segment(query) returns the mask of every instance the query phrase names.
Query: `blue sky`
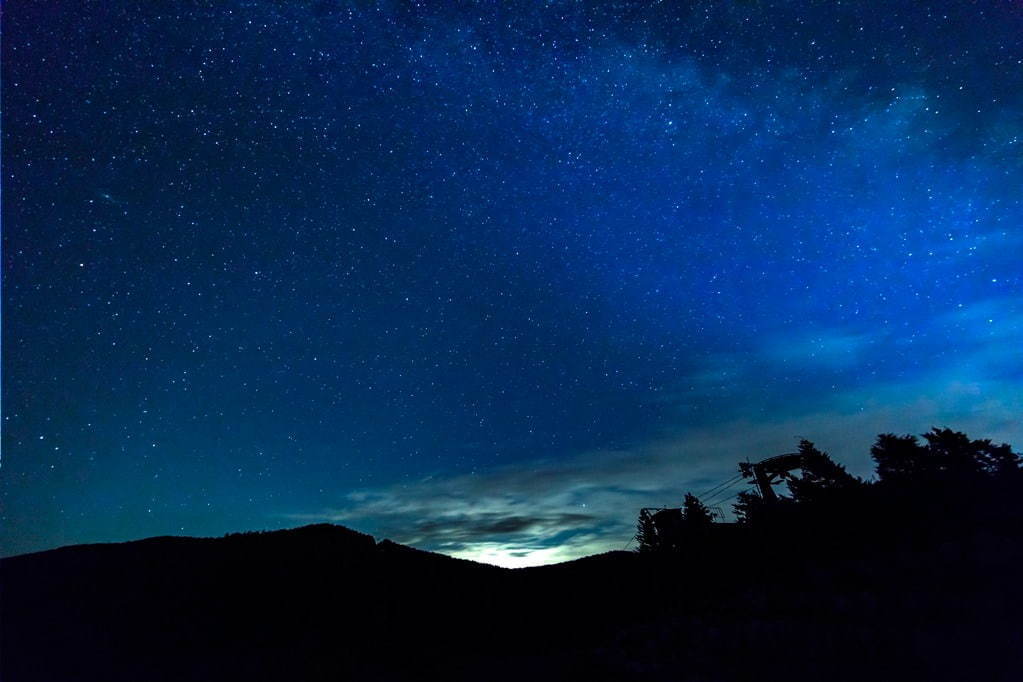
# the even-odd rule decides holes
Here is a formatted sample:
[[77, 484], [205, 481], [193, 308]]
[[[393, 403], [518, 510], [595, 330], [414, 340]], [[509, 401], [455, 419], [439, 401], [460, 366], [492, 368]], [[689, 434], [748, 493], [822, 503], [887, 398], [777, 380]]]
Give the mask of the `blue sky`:
[[21, 6], [4, 15], [4, 260], [2, 538], [6, 553], [167, 533], [202, 535], [328, 519], [425, 548], [514, 565], [563, 559], [626, 544], [639, 506], [670, 504], [731, 477], [739, 459], [779, 454], [807, 437], [861, 474], [869, 474], [868, 447], [877, 433], [947, 426], [1020, 446], [1021, 308], [1023, 61], [1019, 5], [894, 2], [883, 8], [819, 2], [696, 3], [672, 10], [642, 3], [420, 5], [256, 2], [160, 7], [149, 3], [95, 4], [42, 17]]

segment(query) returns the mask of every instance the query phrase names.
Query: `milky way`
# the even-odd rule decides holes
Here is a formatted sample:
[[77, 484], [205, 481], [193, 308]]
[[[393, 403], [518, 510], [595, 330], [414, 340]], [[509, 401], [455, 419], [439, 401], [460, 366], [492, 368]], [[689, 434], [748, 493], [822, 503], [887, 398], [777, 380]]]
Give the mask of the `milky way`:
[[170, 534], [204, 535], [329, 519], [417, 546], [512, 565], [556, 560], [625, 545], [639, 506], [670, 504], [732, 476], [736, 460], [790, 451], [797, 437], [811, 438], [859, 474], [869, 473], [868, 444], [880, 431], [919, 432], [937, 424], [1023, 446], [1023, 203], [1023, 10], [1017, 2], [911, 2], [473, 3], [228, 2], [13, 3], [5, 8], [3, 30], [3, 449], [0, 546], [6, 555], [69, 543]]

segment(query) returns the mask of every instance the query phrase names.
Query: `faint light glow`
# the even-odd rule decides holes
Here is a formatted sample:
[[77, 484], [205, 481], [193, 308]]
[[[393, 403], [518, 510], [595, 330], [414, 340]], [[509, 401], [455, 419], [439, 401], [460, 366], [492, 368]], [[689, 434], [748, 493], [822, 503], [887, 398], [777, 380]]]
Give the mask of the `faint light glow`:
[[496, 543], [480, 543], [470, 548], [446, 554], [455, 557], [490, 564], [506, 568], [520, 568], [558, 563], [576, 558], [586, 554], [572, 552], [570, 548], [560, 547], [538, 548], [525, 548], [514, 545], [503, 545]]

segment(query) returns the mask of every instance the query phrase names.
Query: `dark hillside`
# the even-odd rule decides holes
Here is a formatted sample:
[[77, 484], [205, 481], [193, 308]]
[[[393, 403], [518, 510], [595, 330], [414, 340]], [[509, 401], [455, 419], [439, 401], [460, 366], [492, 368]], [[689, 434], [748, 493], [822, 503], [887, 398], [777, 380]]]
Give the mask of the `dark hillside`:
[[[611, 552], [553, 566], [511, 571], [425, 552], [331, 525], [204, 539], [164, 537], [120, 544], [74, 546], [2, 561], [2, 677], [5, 682], [69, 680], [398, 680], [441, 679], [832, 680], [1023, 680], [1023, 588], [1018, 578], [1023, 561], [1023, 498], [1017, 457], [1005, 455], [997, 466], [945, 447], [955, 435], [948, 431], [925, 447], [880, 440], [874, 456], [883, 475], [868, 483], [809, 467], [772, 505], [752, 496], [740, 502], [746, 514], [741, 523], [694, 526], [667, 550]], [[962, 441], [982, 454], [992, 451], [981, 441]], [[827, 457], [806, 444], [817, 460]]]
[[1023, 638], [1018, 613], [1023, 600], [1016, 574], [1023, 558], [1018, 528], [1003, 526], [935, 541], [892, 543], [877, 552], [810, 551], [798, 538], [764, 535], [728, 548], [705, 546], [682, 558], [614, 553], [549, 567], [509, 571], [383, 543], [343, 528], [323, 526], [218, 539], [155, 538], [133, 543], [73, 547], [3, 560], [3, 680], [95, 680], [414, 679], [435, 675], [450, 678], [557, 679], [584, 674], [636, 679], [746, 680], [784, 668], [786, 679], [858, 679], [880, 669], [882, 679], [1017, 679], [1023, 665], [1018, 644]]

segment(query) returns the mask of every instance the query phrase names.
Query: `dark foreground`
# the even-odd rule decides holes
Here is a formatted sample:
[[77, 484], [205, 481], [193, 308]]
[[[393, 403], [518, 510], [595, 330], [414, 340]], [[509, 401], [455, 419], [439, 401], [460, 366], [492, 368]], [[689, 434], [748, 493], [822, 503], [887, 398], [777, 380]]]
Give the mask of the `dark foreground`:
[[216, 539], [158, 538], [123, 544], [76, 546], [2, 561], [2, 678], [5, 682], [75, 680], [410, 680], [414, 679], [861, 680], [1023, 680], [1023, 595], [1017, 573], [1023, 557], [1018, 519], [993, 519], [936, 534], [912, 523], [881, 537], [847, 528], [828, 534], [826, 526], [785, 527], [785, 533], [723, 526], [695, 542], [692, 551], [673, 557], [613, 553], [550, 567], [510, 571], [418, 551], [329, 525]]

